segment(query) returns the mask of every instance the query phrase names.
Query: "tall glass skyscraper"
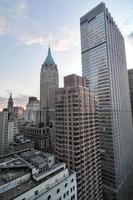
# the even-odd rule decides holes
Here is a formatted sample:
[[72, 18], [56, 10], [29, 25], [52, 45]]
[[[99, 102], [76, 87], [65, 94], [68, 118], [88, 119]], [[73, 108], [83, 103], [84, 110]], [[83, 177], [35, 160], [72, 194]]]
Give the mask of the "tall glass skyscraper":
[[114, 21], [104, 3], [101, 3], [92, 10], [86, 14], [80, 19], [81, 35], [82, 66], [83, 77], [84, 76], [88, 79], [89, 83], [89, 87], [93, 90], [96, 96], [98, 106], [99, 128], [101, 149], [102, 159], [102, 177], [104, 193], [104, 200], [126, 200], [131, 199], [130, 193], [130, 189], [131, 183], [129, 177], [132, 178], [131, 173], [133, 169], [133, 133], [131, 113], [131, 108], [129, 92], [128, 80], [125, 51], [124, 41], [123, 37]]

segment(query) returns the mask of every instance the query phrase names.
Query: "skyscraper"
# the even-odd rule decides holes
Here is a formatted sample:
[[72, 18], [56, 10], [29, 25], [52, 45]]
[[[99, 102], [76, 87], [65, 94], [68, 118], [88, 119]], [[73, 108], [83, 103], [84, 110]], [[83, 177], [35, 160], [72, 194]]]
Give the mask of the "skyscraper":
[[131, 106], [132, 110], [132, 120], [133, 118], [133, 69], [129, 69], [128, 72], [129, 85], [130, 93]]
[[131, 174], [133, 167], [133, 150], [132, 146], [133, 142], [133, 132], [131, 114], [131, 109], [129, 91], [127, 71], [125, 51], [124, 41], [123, 37], [114, 21], [104, 3], [100, 3], [99, 5], [86, 14], [80, 19], [81, 35], [82, 66], [82, 70], [83, 74], [89, 81], [89, 87], [94, 91], [98, 104], [98, 113], [99, 127], [100, 141], [102, 157], [102, 177], [104, 192], [104, 200], [126, 200], [131, 199], [131, 195], [129, 198], [129, 193], [128, 189], [130, 184], [129, 177], [133, 178]]
[[7, 152], [8, 146], [8, 112], [7, 110], [3, 110], [5, 111], [0, 112], [0, 155], [2, 155]]
[[41, 121], [48, 125], [49, 122], [53, 122], [54, 121], [54, 117], [55, 101], [55, 91], [58, 87], [59, 83], [59, 79], [57, 66], [54, 61], [51, 54], [51, 50], [49, 46], [48, 53], [48, 54], [45, 60], [43, 65], [42, 65], [40, 77], [40, 105], [41, 117]]
[[79, 76], [73, 74], [65, 77], [64, 80], [64, 88], [58, 88], [56, 91], [56, 156], [57, 160], [62, 161], [66, 163], [68, 167], [76, 172], [77, 180], [78, 200], [102, 200], [101, 169], [100, 157], [99, 144], [99, 136], [97, 130], [96, 105], [95, 98], [88, 88], [85, 87], [85, 79]]
[[10, 96], [8, 100], [8, 106], [7, 104], [8, 113], [8, 117], [9, 121], [14, 115], [13, 108], [14, 101], [13, 103], [12, 93], [10, 93]]

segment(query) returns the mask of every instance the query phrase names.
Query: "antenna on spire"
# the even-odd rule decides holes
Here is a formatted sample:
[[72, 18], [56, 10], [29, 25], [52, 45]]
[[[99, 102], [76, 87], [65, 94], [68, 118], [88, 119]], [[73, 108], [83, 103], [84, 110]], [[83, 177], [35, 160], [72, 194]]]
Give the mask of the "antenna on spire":
[[48, 51], [51, 52], [50, 46], [50, 42], [49, 45]]

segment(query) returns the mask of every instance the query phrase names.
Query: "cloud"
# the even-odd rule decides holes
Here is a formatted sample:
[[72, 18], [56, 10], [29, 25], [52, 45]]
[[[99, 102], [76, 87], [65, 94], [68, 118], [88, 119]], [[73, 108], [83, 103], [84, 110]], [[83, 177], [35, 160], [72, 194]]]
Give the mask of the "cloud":
[[11, 0], [13, 1], [6, 0], [2, 0], [0, 8], [0, 35], [4, 34], [9, 35], [16, 38], [17, 39], [17, 43], [21, 44], [30, 45], [34, 45], [45, 46], [49, 44], [50, 43], [52, 44], [52, 48], [57, 51], [64, 51], [72, 48], [78, 44], [79, 44], [80, 40], [79, 34], [79, 30], [77, 30], [73, 27], [66, 27], [56, 28], [53, 33], [49, 32], [45, 29], [45, 25], [42, 22], [34, 20], [28, 15], [28, 7], [27, 3], [29, 3], [25, 0]]
[[[80, 38], [79, 31], [75, 29], [72, 27], [62, 27], [59, 31], [58, 35], [54, 38], [56, 38], [55, 43], [55, 47], [54, 45], [55, 50], [59, 51], [71, 49], [74, 46], [78, 45], [80, 43], [80, 39], [78, 38]], [[54, 41], [53, 42], [54, 44]]]
[[25, 107], [28, 102], [28, 100], [29, 96], [25, 95], [21, 95], [23, 94], [20, 95], [13, 98], [14, 102], [14, 103], [16, 106], [20, 106]]
[[5, 30], [5, 18], [1, 16], [0, 17], [0, 35], [3, 35]]
[[0, 112], [2, 109], [3, 108], [7, 106], [7, 98], [5, 97], [0, 97]]
[[48, 41], [47, 37], [46, 39], [45, 36], [39, 34], [33, 33], [25, 33], [21, 35], [20, 34], [19, 40], [20, 38], [20, 41], [27, 45], [37, 44], [41, 46], [44, 46]]
[[19, 39], [20, 39], [20, 41], [27, 45], [31, 45], [34, 44], [42, 46], [45, 46], [49, 44], [50, 43], [52, 44], [52, 48], [57, 51], [64, 51], [70, 49], [74, 46], [78, 45], [79, 43], [79, 35], [78, 31], [73, 28], [69, 27], [65, 28], [65, 27], [58, 29], [55, 34], [50, 34], [41, 32], [41, 33], [34, 32], [30, 32], [22, 34]]
[[129, 35], [127, 36], [128, 40], [132, 43], [130, 44], [133, 44], [133, 31], [131, 31]]
[[133, 31], [131, 32], [130, 33], [128, 36], [129, 39], [133, 40]]

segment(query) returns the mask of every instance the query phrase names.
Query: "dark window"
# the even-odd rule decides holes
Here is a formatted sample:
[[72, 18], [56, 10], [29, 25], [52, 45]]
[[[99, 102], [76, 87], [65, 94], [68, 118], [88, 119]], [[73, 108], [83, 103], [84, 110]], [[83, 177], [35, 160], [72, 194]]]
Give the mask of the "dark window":
[[65, 183], [65, 187], [67, 187], [67, 183]]
[[71, 181], [72, 182], [75, 180], [72, 178]]
[[66, 198], [66, 193], [64, 193], [63, 197]]
[[57, 190], [57, 193], [61, 192], [60, 191], [59, 187]]
[[50, 194], [47, 198], [47, 200], [50, 200], [51, 199], [51, 195]]
[[35, 195], [38, 195], [38, 190], [36, 190], [35, 193]]

